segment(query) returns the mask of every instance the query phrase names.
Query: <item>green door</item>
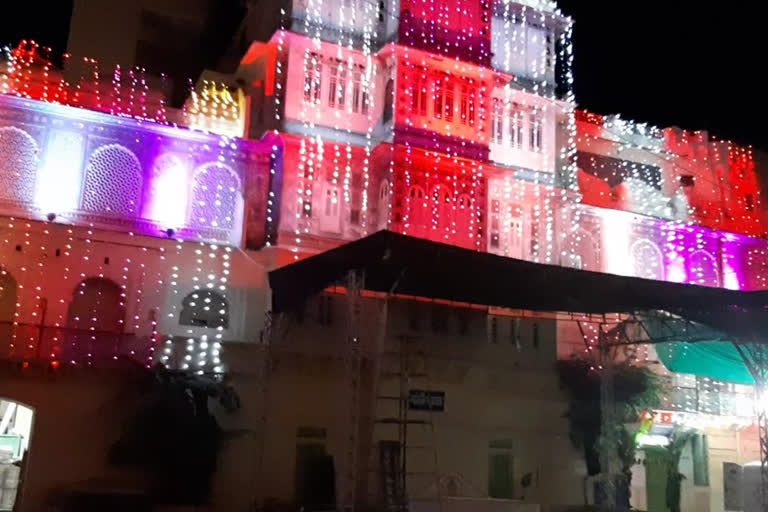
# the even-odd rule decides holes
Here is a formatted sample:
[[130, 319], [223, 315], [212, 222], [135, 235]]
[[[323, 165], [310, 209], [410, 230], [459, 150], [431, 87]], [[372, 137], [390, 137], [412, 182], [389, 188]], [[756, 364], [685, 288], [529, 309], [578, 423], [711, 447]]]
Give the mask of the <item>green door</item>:
[[489, 497], [499, 499], [513, 499], [513, 465], [511, 453], [500, 453], [491, 453], [489, 457]]

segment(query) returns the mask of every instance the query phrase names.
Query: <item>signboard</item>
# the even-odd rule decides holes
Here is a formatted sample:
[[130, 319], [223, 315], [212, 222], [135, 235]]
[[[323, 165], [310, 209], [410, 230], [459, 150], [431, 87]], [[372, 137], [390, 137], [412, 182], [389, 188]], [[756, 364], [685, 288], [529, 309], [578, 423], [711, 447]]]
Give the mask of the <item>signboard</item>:
[[437, 412], [443, 412], [445, 407], [445, 392], [439, 391], [409, 390], [408, 406], [410, 410]]

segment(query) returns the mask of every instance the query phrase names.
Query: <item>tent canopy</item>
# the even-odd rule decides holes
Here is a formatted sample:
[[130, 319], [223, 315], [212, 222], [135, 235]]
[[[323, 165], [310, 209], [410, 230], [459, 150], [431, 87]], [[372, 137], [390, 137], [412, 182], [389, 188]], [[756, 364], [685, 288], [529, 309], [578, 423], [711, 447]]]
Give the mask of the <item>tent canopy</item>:
[[730, 340], [747, 343], [758, 342], [768, 326], [768, 292], [744, 292], [599, 273], [524, 261], [465, 249], [405, 236], [382, 230], [372, 235], [270, 272], [269, 279], [273, 294], [273, 310], [278, 313], [298, 308], [307, 298], [333, 285], [343, 285], [348, 271], [362, 271], [365, 290], [516, 309], [586, 313], [635, 313], [663, 311], [706, 325]]
[[[640, 314], [652, 342], [659, 342], [658, 353], [663, 363], [672, 371], [699, 375], [727, 381], [750, 384], [754, 382], [735, 344], [765, 343], [762, 335], [768, 327], [768, 292], [743, 292], [606, 274], [535, 263], [474, 251], [382, 231], [367, 237], [270, 272], [269, 279], [273, 294], [273, 310], [277, 313], [298, 309], [308, 298], [333, 285], [343, 285], [349, 271], [362, 272], [364, 290], [523, 310], [584, 313], [617, 313]], [[666, 320], [659, 312], [672, 313]]]

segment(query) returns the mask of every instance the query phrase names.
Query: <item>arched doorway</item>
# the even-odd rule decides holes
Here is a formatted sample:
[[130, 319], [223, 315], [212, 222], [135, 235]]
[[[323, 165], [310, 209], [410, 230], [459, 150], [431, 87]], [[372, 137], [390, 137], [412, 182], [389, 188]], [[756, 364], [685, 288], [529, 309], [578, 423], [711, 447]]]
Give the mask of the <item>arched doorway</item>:
[[66, 359], [81, 362], [90, 362], [96, 359], [110, 358], [119, 351], [120, 339], [123, 329], [125, 312], [124, 293], [120, 286], [107, 278], [87, 278], [75, 288], [68, 310], [67, 326], [69, 333], [67, 345], [64, 350]]
[[34, 410], [23, 403], [0, 397], [0, 478], [0, 510], [16, 510], [20, 503], [21, 492], [32, 434], [34, 417]]
[[17, 283], [13, 276], [4, 269], [0, 269], [0, 356], [10, 356], [10, 347], [13, 334], [13, 323], [15, 318], [17, 299]]

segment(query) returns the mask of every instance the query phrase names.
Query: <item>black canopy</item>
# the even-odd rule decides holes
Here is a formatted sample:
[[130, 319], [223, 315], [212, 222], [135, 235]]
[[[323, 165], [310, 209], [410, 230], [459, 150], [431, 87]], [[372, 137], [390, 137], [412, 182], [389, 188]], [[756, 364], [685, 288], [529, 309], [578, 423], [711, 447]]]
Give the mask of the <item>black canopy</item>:
[[349, 270], [364, 270], [364, 290], [383, 292], [491, 306], [538, 311], [589, 313], [639, 313], [651, 311], [665, 311], [727, 332], [732, 336], [753, 341], [763, 333], [768, 325], [768, 292], [745, 292], [613, 275], [529, 262], [460, 248], [405, 236], [386, 231], [381, 232], [270, 272], [269, 279], [273, 294], [273, 310], [278, 313], [294, 309], [307, 298], [334, 284], [342, 285]]

